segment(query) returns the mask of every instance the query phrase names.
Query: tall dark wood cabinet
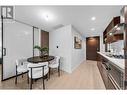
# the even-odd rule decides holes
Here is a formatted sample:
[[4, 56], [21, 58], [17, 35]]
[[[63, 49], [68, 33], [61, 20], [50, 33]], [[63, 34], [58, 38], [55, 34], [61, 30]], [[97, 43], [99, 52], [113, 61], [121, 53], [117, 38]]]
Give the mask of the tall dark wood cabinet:
[[120, 16], [117, 17], [114, 17], [109, 24], [103, 33], [103, 39], [104, 43], [110, 43], [115, 42], [119, 40], [123, 40], [123, 34], [117, 33], [115, 32], [121, 32], [117, 30], [118, 24], [120, 24]]
[[49, 49], [49, 32], [42, 30], [41, 31], [41, 47], [48, 47]]

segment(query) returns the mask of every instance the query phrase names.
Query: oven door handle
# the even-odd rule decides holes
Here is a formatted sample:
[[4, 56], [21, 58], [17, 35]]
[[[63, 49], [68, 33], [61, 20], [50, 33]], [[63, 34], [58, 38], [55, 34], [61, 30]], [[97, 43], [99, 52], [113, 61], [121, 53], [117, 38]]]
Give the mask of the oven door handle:
[[103, 64], [102, 63], [103, 68], [108, 71], [108, 67], [106, 67], [107, 65], [106, 66]]
[[108, 70], [110, 71], [111, 69], [109, 66]]

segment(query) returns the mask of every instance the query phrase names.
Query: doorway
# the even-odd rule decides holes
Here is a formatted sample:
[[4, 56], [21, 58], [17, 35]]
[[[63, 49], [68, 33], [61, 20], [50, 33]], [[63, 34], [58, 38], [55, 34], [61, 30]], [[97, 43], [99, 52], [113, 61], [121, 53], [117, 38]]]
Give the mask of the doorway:
[[1, 81], [3, 77], [2, 78], [3, 74], [1, 73], [3, 73], [2, 68], [3, 70], [3, 54], [2, 56], [3, 52], [3, 25], [2, 20], [3, 22], [2, 17], [0, 17], [0, 77]]
[[100, 37], [98, 36], [94, 36], [96, 37], [87, 37], [86, 40], [86, 59], [89, 60], [97, 61], [97, 52], [100, 51]]

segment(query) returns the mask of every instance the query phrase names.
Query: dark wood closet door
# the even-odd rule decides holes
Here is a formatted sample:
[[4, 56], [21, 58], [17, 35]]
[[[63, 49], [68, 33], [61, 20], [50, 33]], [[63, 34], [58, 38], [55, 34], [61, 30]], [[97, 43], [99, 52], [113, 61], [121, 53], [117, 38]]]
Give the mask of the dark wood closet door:
[[46, 47], [44, 46], [49, 47], [49, 32], [48, 32], [41, 30], [41, 47]]
[[100, 37], [98, 36], [94, 37], [87, 37], [86, 40], [86, 59], [88, 60], [92, 60], [97, 61], [97, 51], [100, 51]]

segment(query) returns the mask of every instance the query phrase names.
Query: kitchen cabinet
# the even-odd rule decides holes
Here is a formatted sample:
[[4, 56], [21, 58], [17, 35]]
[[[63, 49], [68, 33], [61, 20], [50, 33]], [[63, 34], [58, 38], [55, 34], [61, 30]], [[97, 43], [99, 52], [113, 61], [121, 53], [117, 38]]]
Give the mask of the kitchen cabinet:
[[122, 71], [121, 71], [114, 65], [113, 64], [112, 62], [111, 62], [107, 59], [99, 54], [98, 55], [98, 60], [97, 65], [99, 69], [101, 75], [106, 88], [107, 89], [124, 89], [123, 79], [123, 75], [124, 75]]
[[107, 27], [103, 33], [103, 39], [104, 43], [110, 43], [115, 42], [119, 40], [123, 40], [123, 32], [121, 31], [121, 27], [122, 25], [120, 23], [120, 16], [116, 17], [114, 17]]
[[113, 34], [108, 36], [106, 41], [107, 43], [111, 43], [115, 42], [119, 40], [123, 40], [123, 33], [119, 34]]
[[101, 75], [106, 88], [108, 88], [108, 75], [107, 68], [104, 62], [103, 57], [98, 54], [98, 58], [97, 65], [99, 69]]
[[109, 69], [110, 67], [109, 73], [109, 77], [112, 82], [113, 82], [115, 87], [119, 89], [123, 89], [124, 85], [123, 87], [123, 72], [120, 71], [117, 67], [110, 63], [109, 64]]
[[112, 80], [108, 77], [108, 89], [116, 89], [114, 85]]
[[103, 62], [102, 64], [102, 78], [104, 82], [106, 88], [108, 88], [108, 70], [104, 64]]

